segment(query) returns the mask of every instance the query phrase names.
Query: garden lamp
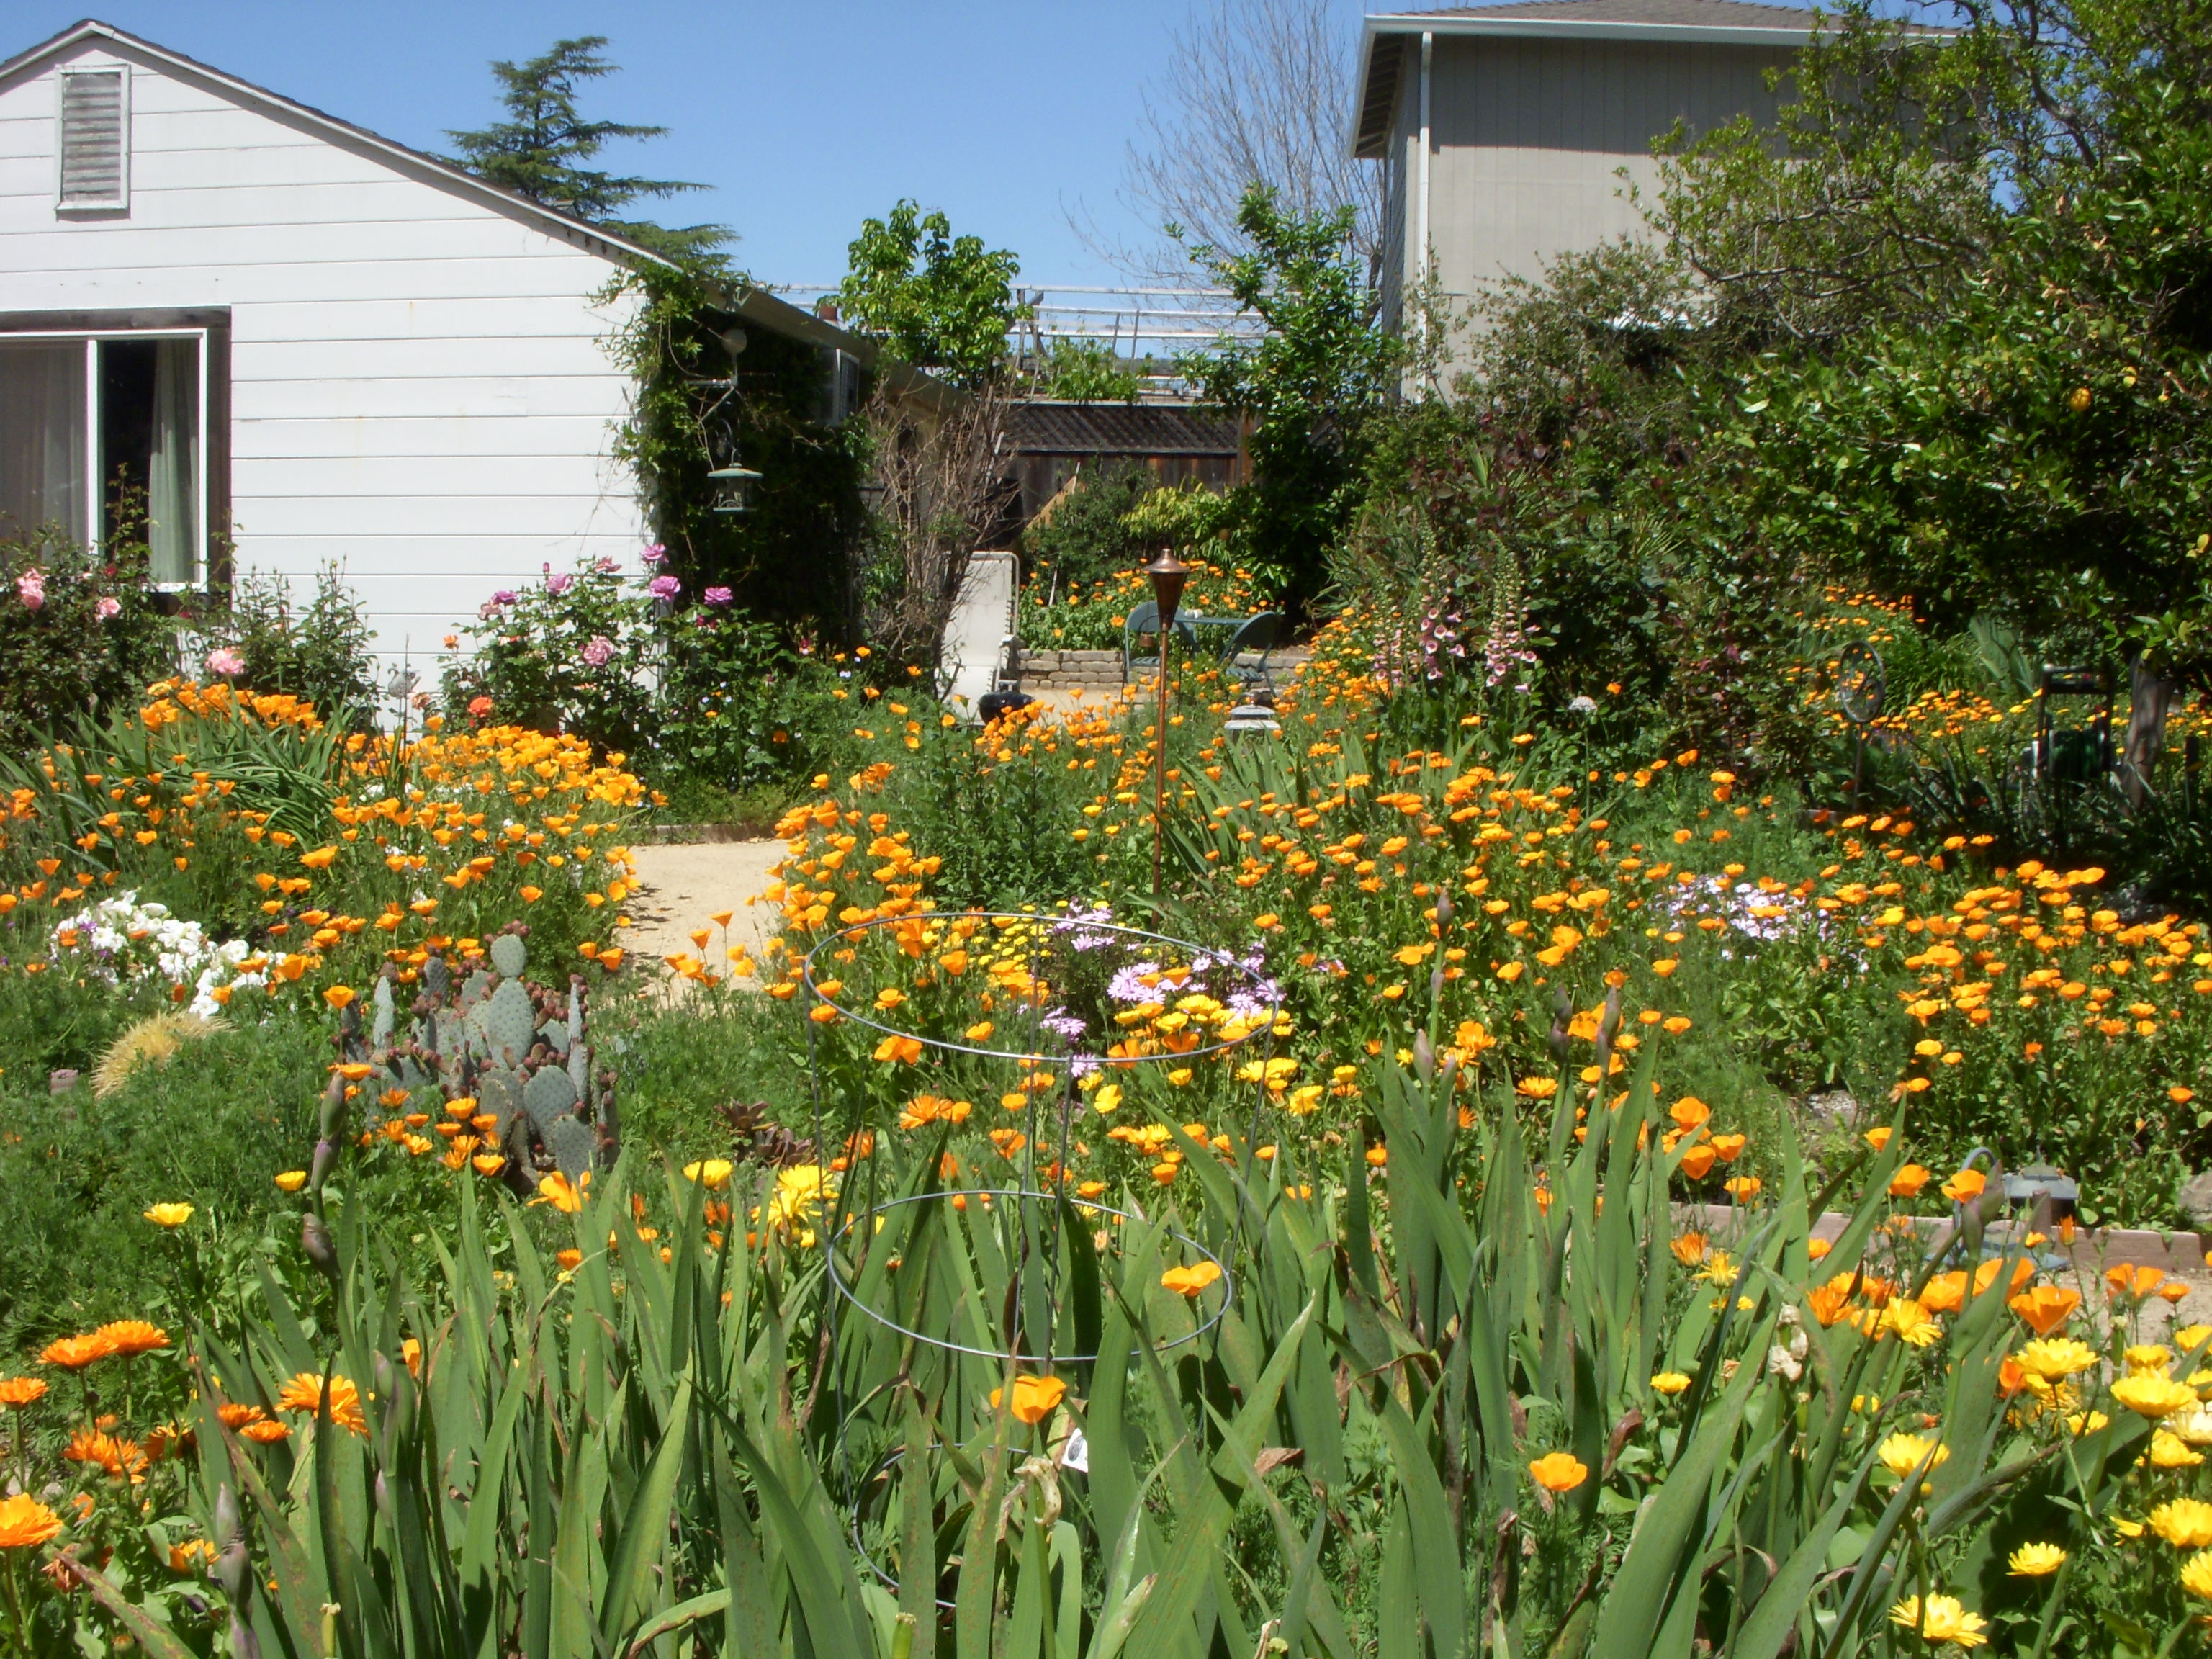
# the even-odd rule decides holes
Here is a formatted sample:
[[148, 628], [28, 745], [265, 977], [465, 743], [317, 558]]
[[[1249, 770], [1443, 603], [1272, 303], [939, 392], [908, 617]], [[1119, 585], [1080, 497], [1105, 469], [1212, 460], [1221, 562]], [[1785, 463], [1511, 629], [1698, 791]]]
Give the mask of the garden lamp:
[[1156, 729], [1155, 830], [1152, 890], [1156, 898], [1161, 894], [1168, 720], [1168, 652], [1173, 623], [1189, 575], [1188, 567], [1176, 558], [1171, 548], [1164, 547], [1152, 562], [1143, 568], [1153, 589], [1158, 617], [1158, 707]]

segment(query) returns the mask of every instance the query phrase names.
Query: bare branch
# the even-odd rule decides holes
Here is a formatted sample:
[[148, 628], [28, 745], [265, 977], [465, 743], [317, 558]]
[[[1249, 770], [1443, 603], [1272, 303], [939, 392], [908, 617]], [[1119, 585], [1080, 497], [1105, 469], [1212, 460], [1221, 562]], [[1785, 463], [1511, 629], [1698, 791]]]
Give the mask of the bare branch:
[[875, 481], [885, 490], [880, 513], [885, 531], [869, 588], [867, 633], [896, 660], [933, 660], [973, 555], [1006, 517], [1011, 483], [1007, 397], [993, 381], [927, 416], [918, 416], [880, 386], [865, 414], [873, 447]]
[[[1121, 201], [1156, 230], [1176, 227], [1188, 240], [1234, 252], [1245, 249], [1236, 216], [1245, 190], [1255, 181], [1272, 185], [1285, 208], [1307, 216], [1355, 209], [1355, 244], [1372, 275], [1379, 267], [1382, 210], [1381, 169], [1351, 157], [1346, 131], [1356, 67], [1357, 36], [1343, 8], [1327, 0], [1205, 0], [1171, 39], [1161, 80], [1144, 96], [1139, 141], [1130, 147]], [[1139, 277], [1188, 281], [1192, 266], [1170, 235], [1150, 247], [1104, 246], [1091, 227], [1074, 227], [1102, 254]]]

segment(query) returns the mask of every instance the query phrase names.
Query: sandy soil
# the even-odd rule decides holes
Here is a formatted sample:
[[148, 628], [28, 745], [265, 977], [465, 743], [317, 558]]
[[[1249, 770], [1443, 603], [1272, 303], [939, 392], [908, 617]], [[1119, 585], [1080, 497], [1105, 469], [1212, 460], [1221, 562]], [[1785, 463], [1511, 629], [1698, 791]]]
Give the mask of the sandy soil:
[[[757, 959], [781, 919], [775, 905], [764, 901], [754, 902], [769, 880], [769, 868], [785, 854], [785, 843], [774, 838], [751, 841], [641, 845], [632, 848], [639, 888], [624, 906], [635, 924], [623, 934], [623, 944], [635, 955], [654, 958], [696, 949], [689, 933], [702, 927], [715, 930], [704, 954], [719, 970], [725, 945], [746, 946]], [[725, 942], [711, 916], [725, 909], [735, 912]]]

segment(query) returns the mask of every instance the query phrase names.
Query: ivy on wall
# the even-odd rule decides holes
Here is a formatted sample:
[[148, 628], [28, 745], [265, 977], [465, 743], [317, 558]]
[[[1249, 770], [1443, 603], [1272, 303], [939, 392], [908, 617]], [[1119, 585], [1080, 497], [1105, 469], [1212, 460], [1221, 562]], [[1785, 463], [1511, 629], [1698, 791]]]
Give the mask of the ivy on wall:
[[[859, 495], [868, 463], [865, 422], [828, 422], [833, 362], [823, 349], [743, 319], [727, 272], [698, 261], [627, 270], [596, 299], [605, 306], [637, 301], [606, 342], [611, 356], [637, 383], [632, 416], [617, 439], [615, 456], [634, 470], [649, 522], [690, 593], [726, 586], [739, 606], [793, 636], [848, 644], [858, 636], [861, 580], [872, 522]], [[761, 474], [747, 514], [716, 513], [708, 471], [725, 461], [732, 438], [744, 465]], [[724, 337], [743, 329], [744, 348], [732, 356]]]

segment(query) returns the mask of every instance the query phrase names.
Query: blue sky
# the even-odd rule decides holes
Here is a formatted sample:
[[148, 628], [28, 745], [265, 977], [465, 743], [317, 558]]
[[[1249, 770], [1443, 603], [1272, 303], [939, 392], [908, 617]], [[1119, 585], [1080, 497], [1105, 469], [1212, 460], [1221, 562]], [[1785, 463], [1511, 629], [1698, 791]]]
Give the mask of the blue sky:
[[[558, 37], [602, 33], [623, 73], [598, 84], [586, 108], [597, 116], [666, 125], [670, 136], [615, 157], [615, 166], [715, 186], [665, 205], [664, 219], [727, 222], [740, 233], [735, 258], [758, 281], [834, 281], [860, 220], [906, 195], [948, 211], [956, 227], [1018, 252], [1030, 281], [1088, 283], [1123, 281], [1085, 248], [1068, 223], [1068, 210], [1086, 210], [1109, 232], [1133, 240], [1146, 231], [1115, 199], [1141, 89], [1190, 1], [973, 0], [960, 5], [836, 0], [772, 6], [757, 0], [635, 0], [621, 6], [574, 0], [385, 0], [375, 5], [269, 0], [17, 0], [4, 8], [3, 58], [87, 14], [407, 144], [442, 151], [446, 129], [484, 125], [495, 113], [488, 59], [534, 56]], [[1358, 27], [1359, 0], [1342, 0], [1347, 32]]]

